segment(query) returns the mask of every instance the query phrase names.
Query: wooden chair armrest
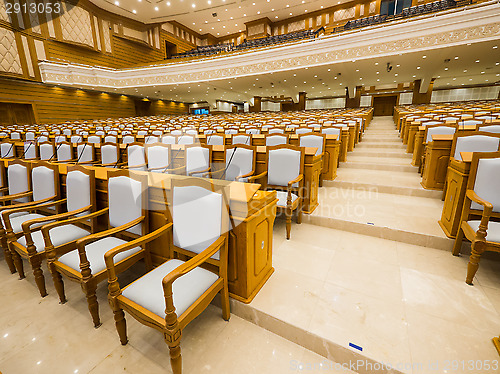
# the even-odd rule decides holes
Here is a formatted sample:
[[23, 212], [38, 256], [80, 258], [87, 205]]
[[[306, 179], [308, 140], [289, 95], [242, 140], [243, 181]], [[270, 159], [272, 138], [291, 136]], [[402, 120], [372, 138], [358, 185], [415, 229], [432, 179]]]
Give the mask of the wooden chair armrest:
[[57, 196], [54, 196], [41, 200], [36, 201], [29, 205], [28, 206], [20, 207], [4, 210], [1, 212], [6, 231], [12, 231], [12, 227], [10, 221], [10, 215], [20, 212], [30, 212], [38, 209], [55, 205], [59, 205], [65, 202], [66, 199], [55, 201], [52, 200]]
[[297, 183], [303, 179], [303, 174], [299, 174], [298, 177], [293, 180], [288, 182], [288, 186], [289, 188], [293, 186], [296, 182]]
[[138, 218], [123, 225], [109, 229], [107, 230], [92, 234], [78, 240], [77, 240], [76, 244], [80, 252], [84, 251], [85, 245], [100, 239], [126, 230], [142, 222], [146, 217], [142, 216]]
[[104, 209], [91, 213], [87, 215], [71, 218], [66, 220], [58, 221], [44, 225], [41, 229], [47, 248], [52, 245], [50, 238], [50, 234], [49, 231], [54, 228], [57, 227], [72, 224], [81, 221], [96, 217], [104, 214], [108, 212], [109, 208], [104, 208]]
[[1, 189], [0, 187], [0, 192], [4, 192], [8, 191], [8, 187], [2, 187]]
[[242, 175], [236, 177], [235, 180], [238, 181], [241, 179], [249, 177], [253, 175], [255, 173], [252, 171], [246, 174]]
[[166, 170], [168, 168], [164, 167], [156, 167], [154, 168], [148, 167], [148, 171], [162, 170]]
[[147, 167], [147, 165], [145, 162], [144, 164], [134, 165], [129, 166], [127, 165], [123, 166], [124, 169], [133, 169], [141, 167]]
[[32, 196], [33, 191], [26, 191], [28, 192], [24, 192], [15, 194], [8, 195], [6, 196], [0, 197], [0, 202], [9, 201], [25, 197], [29, 197]]
[[248, 182], [253, 182], [253, 181], [261, 178], [267, 175], [267, 170], [265, 171], [260, 174], [249, 177]]
[[203, 263], [215, 254], [225, 243], [225, 237], [221, 236], [205, 250], [192, 258], [172, 271], [164, 277], [162, 283], [165, 292], [170, 286], [170, 290], [173, 282], [178, 278], [186, 274]]
[[165, 171], [163, 172], [167, 173], [165, 172], [177, 171], [185, 169], [185, 165], [183, 166], [182, 166], [175, 168], [169, 168], [165, 169]]
[[493, 207], [492, 204], [485, 200], [481, 198], [476, 194], [474, 190], [467, 190], [466, 192], [466, 196], [471, 200], [481, 205], [486, 209], [490, 209], [490, 215]]
[[201, 174], [205, 173], [210, 172], [211, 168], [211, 167], [206, 168], [208, 169], [193, 171], [189, 173], [189, 176], [192, 176], [194, 174]]
[[110, 163], [102, 164], [98, 163], [100, 167], [105, 167], [112, 166], [121, 167], [127, 164], [124, 162], [116, 162], [114, 163]]
[[[35, 224], [42, 223], [47, 221], [51, 221], [60, 220], [64, 218], [71, 217], [77, 214], [83, 213], [91, 209], [93, 207], [91, 205], [72, 211], [48, 216], [27, 221], [23, 222], [21, 225], [23, 232], [25, 236], [30, 235], [33, 231], [37, 230], [41, 230], [42, 226], [38, 227], [34, 230], [31, 229], [31, 226]], [[61, 201], [65, 201], [65, 199]]]
[[58, 161], [60, 160], [51, 161], [51, 163], [60, 164], [68, 163], [72, 163], [77, 161], [77, 159], [68, 159], [70, 160], [66, 160]]
[[115, 270], [114, 257], [120, 253], [138, 246], [149, 242], [155, 239], [164, 234], [165, 231], [172, 228], [173, 224], [169, 223], [164, 225], [158, 229], [146, 235], [134, 240], [128, 242], [112, 249], [106, 252], [104, 256], [110, 282], [116, 275]]

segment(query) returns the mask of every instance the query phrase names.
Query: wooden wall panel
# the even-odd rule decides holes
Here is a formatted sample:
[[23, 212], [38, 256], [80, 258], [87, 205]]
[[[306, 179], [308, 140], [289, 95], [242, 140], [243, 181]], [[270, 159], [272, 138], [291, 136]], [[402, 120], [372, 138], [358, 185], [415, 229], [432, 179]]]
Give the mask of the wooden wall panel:
[[155, 101], [151, 102], [149, 109], [149, 115], [164, 115], [179, 114], [183, 114], [188, 113], [189, 109], [189, 105], [188, 104], [172, 102], [159, 100], [160, 101]]
[[93, 119], [113, 117], [120, 117], [135, 116], [135, 110], [134, 99], [126, 96], [84, 91], [80, 90], [48, 86], [43, 84], [18, 80], [0, 79], [0, 102], [11, 102], [33, 104], [36, 123], [60, 123], [68, 120], [87, 119]]

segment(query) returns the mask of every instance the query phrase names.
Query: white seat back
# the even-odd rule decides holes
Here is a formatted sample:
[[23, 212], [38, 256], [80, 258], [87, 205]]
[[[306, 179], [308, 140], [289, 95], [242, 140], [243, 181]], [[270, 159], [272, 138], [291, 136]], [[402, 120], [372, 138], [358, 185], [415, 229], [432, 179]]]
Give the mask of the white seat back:
[[48, 160], [52, 158], [54, 154], [54, 148], [52, 144], [50, 143], [43, 143], [39, 144], [39, 152], [40, 160]]
[[[165, 171], [165, 170], [169, 165], [169, 148], [160, 146], [151, 146], [146, 148], [147, 152], [148, 168], [155, 169], [158, 170], [150, 170], [153, 172], [161, 173]], [[164, 168], [162, 169], [156, 169], [158, 168]]]
[[176, 137], [171, 135], [165, 135], [161, 138], [161, 142], [165, 144], [175, 144], [176, 142]]
[[232, 144], [243, 144], [250, 145], [250, 141], [251, 137], [250, 135], [236, 135], [232, 137]]
[[303, 147], [312, 147], [317, 148], [315, 155], [319, 155], [323, 153], [324, 143], [324, 139], [322, 136], [316, 135], [310, 134], [312, 135], [308, 135], [302, 136], [300, 138], [300, 146]]
[[127, 144], [134, 143], [135, 141], [135, 140], [134, 136], [130, 135], [125, 135], [124, 137], [123, 135], [122, 142], [123, 144]]
[[[474, 187], [474, 190], [479, 197], [489, 202], [493, 205], [493, 212], [500, 213], [500, 158], [484, 158], [479, 160]], [[482, 206], [472, 201], [471, 208], [474, 209], [483, 210]]]
[[194, 137], [190, 135], [182, 135], [177, 139], [177, 143], [180, 144], [185, 144], [183, 145], [190, 144], [194, 144]]
[[455, 152], [453, 157], [457, 160], [462, 161], [461, 157], [460, 152], [493, 152], [499, 150], [499, 142], [500, 138], [486, 136], [484, 135], [471, 135], [457, 138]]
[[222, 135], [208, 135], [207, 138], [207, 144], [210, 145], [224, 145], [224, 143], [225, 137]]
[[[300, 173], [301, 152], [293, 149], [277, 149], [269, 151], [268, 170], [268, 184], [286, 187], [288, 183], [298, 177]], [[294, 187], [298, 186], [297, 182]]]
[[79, 164], [83, 164], [94, 161], [93, 158], [92, 147], [85, 143], [83, 144], [78, 144], [77, 147], [77, 159]]
[[483, 126], [478, 128], [478, 132], [479, 131], [494, 133], [500, 133], [500, 125], [492, 125], [488, 126]]
[[33, 200], [36, 201], [48, 198], [56, 195], [55, 181], [54, 176], [54, 170], [51, 169], [45, 166], [35, 166], [32, 171]]
[[287, 144], [288, 139], [287, 136], [278, 134], [275, 135], [266, 137], [266, 146], [270, 146]]
[[[221, 233], [222, 211], [222, 195], [198, 186], [188, 186], [184, 187], [174, 187], [173, 192], [173, 205], [172, 209], [173, 231], [173, 242], [175, 246], [197, 253], [200, 253], [207, 248], [220, 237]], [[219, 259], [219, 252], [212, 257]]]
[[73, 143], [79, 143], [83, 142], [83, 140], [82, 136], [78, 135], [73, 135], [72, 137], [71, 135], [70, 142]]
[[101, 141], [101, 137], [96, 135], [90, 135], [92, 136], [88, 136], [87, 141], [90, 143], [99, 144]]
[[208, 148], [200, 147], [190, 147], [186, 149], [186, 173], [188, 174], [192, 172], [204, 170], [208, 169], [210, 165], [210, 153]]
[[268, 130], [268, 134], [284, 134], [284, 129], [282, 128], [271, 128]]
[[0, 146], [0, 150], [1, 158], [9, 158], [14, 156], [14, 144], [12, 143], [2, 143]]
[[[28, 178], [28, 174], [26, 166], [18, 164], [8, 165], [7, 174], [9, 195], [21, 193], [29, 191], [30, 189]], [[29, 198], [21, 198], [14, 201], [21, 202], [27, 202]]]
[[332, 135], [337, 135], [339, 138], [340, 140], [341, 133], [341, 129], [335, 128], [330, 128], [326, 127], [328, 128], [323, 128], [320, 133]]
[[72, 159], [73, 158], [72, 151], [72, 146], [69, 144], [60, 144], [57, 148], [57, 160], [60, 161], [67, 161]]
[[102, 164], [116, 164], [118, 161], [117, 146], [112, 144], [106, 144], [101, 146], [101, 158]]
[[116, 136], [111, 135], [107, 135], [104, 139], [104, 143], [117, 143], [117, 139]]
[[438, 126], [436, 127], [432, 127], [427, 130], [427, 137], [425, 141], [428, 142], [432, 141], [432, 136], [435, 135], [442, 135], [453, 134], [456, 132], [456, 128], [452, 127], [442, 126]]
[[[132, 145], [127, 148], [128, 161], [128, 165], [131, 170], [138, 170], [145, 171], [146, 169], [145, 165], [144, 164], [146, 163], [145, 158], [144, 147], [139, 145]], [[139, 165], [143, 165], [144, 166], [139, 166]]]
[[[142, 216], [142, 183], [126, 176], [109, 177], [108, 186], [109, 220], [110, 225], [113, 227], [117, 227], [130, 222]], [[126, 231], [139, 235], [142, 235], [142, 224], [138, 224], [127, 230]]]
[[253, 161], [253, 157], [254, 151], [250, 149], [242, 148], [232, 148], [227, 150], [226, 155], [226, 163], [225, 180], [231, 181], [235, 181], [237, 176], [245, 175], [251, 172], [254, 168]]
[[91, 193], [90, 176], [80, 171], [76, 170], [72, 170], [67, 173], [66, 182], [67, 210], [72, 211], [80, 209], [90, 205], [91, 203]]
[[32, 143], [31, 141], [29, 142], [25, 142], [24, 145], [23, 149], [24, 155], [24, 159], [35, 159], [36, 157], [36, 146], [33, 141]]

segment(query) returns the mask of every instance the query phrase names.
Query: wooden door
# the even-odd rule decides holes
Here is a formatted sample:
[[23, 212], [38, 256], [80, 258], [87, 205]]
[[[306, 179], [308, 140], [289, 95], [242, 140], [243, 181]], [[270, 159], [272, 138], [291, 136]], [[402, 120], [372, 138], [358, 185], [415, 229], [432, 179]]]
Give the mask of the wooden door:
[[392, 116], [393, 114], [394, 108], [397, 104], [397, 95], [393, 95], [389, 96], [374, 96], [373, 102], [374, 110], [374, 116]]

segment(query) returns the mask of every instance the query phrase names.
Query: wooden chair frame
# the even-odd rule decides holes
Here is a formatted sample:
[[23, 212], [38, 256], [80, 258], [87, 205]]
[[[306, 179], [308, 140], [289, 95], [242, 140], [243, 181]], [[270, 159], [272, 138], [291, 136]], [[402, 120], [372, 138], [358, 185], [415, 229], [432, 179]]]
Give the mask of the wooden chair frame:
[[[89, 176], [90, 182], [90, 205], [73, 211], [50, 215], [46, 217], [25, 221], [22, 225], [22, 233], [26, 239], [26, 246], [20, 244], [17, 240], [13, 240], [9, 243], [11, 252], [15, 251], [20, 257], [28, 260], [31, 264], [36, 283], [43, 298], [47, 295], [43, 273], [40, 267], [41, 263], [49, 251], [45, 250], [37, 253], [31, 233], [42, 230], [41, 224], [66, 219], [87, 212], [94, 212], [96, 207], [95, 186], [95, 175], [94, 170], [75, 165], [67, 167], [67, 172], [75, 171], [79, 171]], [[50, 237], [45, 238], [45, 242], [50, 244], [50, 254], [60, 256], [68, 252], [76, 242], [76, 240], [54, 247]], [[28, 208], [13, 209], [14, 212], [27, 211], [32, 211], [41, 207], [59, 206], [67, 202], [67, 197], [60, 200], [54, 201]], [[85, 228], [89, 228], [93, 233], [97, 224], [94, 218], [89, 221], [78, 222], [77, 226], [81, 226]]]
[[[59, 167], [55, 164], [44, 161], [39, 161], [32, 164], [30, 168], [30, 178], [28, 179], [31, 185], [31, 190], [23, 195], [27, 197], [33, 198], [33, 190], [31, 174], [36, 167], [46, 167], [50, 169], [54, 172], [54, 180], [55, 194], [45, 199], [23, 203], [9, 209], [5, 209], [1, 211], [4, 227], [4, 234], [5, 242], [17, 271], [20, 279], [25, 279], [24, 266], [21, 258], [28, 259], [32, 267], [36, 282], [42, 295], [45, 285], [43, 275], [41, 268], [41, 259], [37, 256], [28, 257], [21, 253], [17, 252], [12, 246], [12, 242], [14, 242], [24, 235], [23, 231], [15, 233], [11, 225], [10, 216], [15, 213], [24, 212], [28, 213], [33, 212], [38, 212], [43, 213], [49, 216], [55, 214], [60, 213], [59, 205], [61, 204], [60, 196]], [[51, 206], [56, 208], [56, 211], [48, 209]], [[24, 194], [17, 194], [19, 196]], [[43, 287], [41, 284], [43, 281]]]
[[[319, 181], [319, 187], [322, 187], [323, 183], [323, 175], [327, 170], [325, 169], [327, 165], [326, 164], [325, 160], [326, 138], [326, 134], [323, 134], [319, 132], [312, 132], [311, 130], [311, 132], [298, 135], [298, 144], [300, 147], [301, 138], [305, 136], [309, 136], [311, 135], [321, 137], [323, 138], [323, 141], [322, 152], [320, 153], [321, 157], [321, 171]], [[342, 136], [340, 136], [339, 141], [341, 137]]]
[[[492, 242], [486, 240], [488, 225], [491, 217], [500, 220], [500, 213], [492, 211], [493, 207], [491, 203], [479, 197], [474, 190], [478, 166], [481, 159], [496, 158], [500, 158], [500, 151], [497, 152], [486, 152], [474, 153], [473, 156], [467, 187], [463, 212], [462, 211], [461, 225], [458, 231], [453, 250], [453, 255], [458, 256], [460, 253], [462, 243], [464, 236], [472, 243], [471, 250], [471, 254], [469, 259], [466, 280], [467, 284], [472, 285], [474, 277], [478, 269], [481, 256], [485, 251], [500, 252], [500, 243]], [[481, 216], [479, 228], [476, 233], [467, 222], [470, 216]], [[476, 210], [471, 208], [472, 201], [483, 206], [483, 210]]]
[[481, 135], [491, 137], [495, 137], [500, 138], [500, 134], [476, 131], [463, 131], [459, 132], [456, 132], [454, 137], [453, 139], [450, 156], [450, 159], [454, 159], [454, 154], [456, 149], [457, 141], [458, 138], [476, 135]]
[[[266, 147], [266, 164], [268, 169], [269, 164], [269, 152], [273, 150], [282, 149], [289, 149], [301, 152], [299, 176], [296, 179], [289, 181], [287, 186], [269, 185], [266, 181], [264, 184], [266, 190], [270, 189], [275, 190], [283, 190], [287, 192], [287, 207], [277, 207], [280, 211], [284, 211], [286, 216], [286, 235], [287, 241], [290, 237], [291, 229], [291, 222], [293, 211], [297, 209], [297, 223], [301, 224], [302, 220], [303, 188], [305, 151], [303, 147], [288, 144], [286, 145], [281, 145]], [[268, 170], [266, 170], [260, 174], [249, 178], [248, 182], [251, 183], [258, 179], [262, 178], [268, 174]], [[292, 192], [296, 192], [298, 197], [292, 204]], [[298, 187], [293, 187], [294, 183], [298, 183]]]
[[[140, 182], [143, 186], [141, 195], [142, 213], [141, 217], [118, 227], [110, 227], [108, 218], [108, 229], [94, 233], [78, 240], [70, 250], [77, 250], [80, 258], [80, 272], [58, 261], [58, 257], [48, 241], [50, 229], [62, 225], [80, 223], [85, 220], [92, 219], [108, 214], [109, 207], [100, 210], [90, 214], [52, 223], [44, 226], [42, 232], [46, 242], [46, 250], [49, 266], [61, 304], [66, 302], [62, 274], [70, 280], [80, 283], [83, 291], [86, 295], [88, 306], [95, 328], [100, 327], [99, 307], [96, 294], [97, 284], [101, 282], [107, 278], [106, 268], [93, 275], [85, 250], [85, 246], [100, 239], [110, 236], [120, 236], [134, 240], [138, 238], [143, 238], [147, 236], [148, 222], [148, 175], [141, 175], [125, 170], [108, 170], [108, 179], [120, 176], [125, 176]], [[152, 269], [152, 264], [149, 249], [143, 244], [142, 249], [134, 254], [119, 262], [115, 265], [119, 272], [125, 271], [139, 260], [144, 259], [147, 269]], [[138, 235], [125, 231], [137, 225], [142, 224], [142, 235]]]
[[[162, 282], [166, 306], [165, 311], [166, 315], [164, 319], [123, 296], [116, 274], [115, 265], [113, 259], [117, 254], [160, 237], [173, 227], [173, 223], [169, 223], [143, 237], [107, 252], [105, 257], [109, 279], [109, 303], [113, 310], [116, 328], [123, 346], [128, 343], [124, 310], [131, 314], [136, 320], [163, 333], [169, 349], [172, 369], [174, 374], [182, 374], [182, 362], [180, 344], [183, 328], [204, 310], [219, 292], [221, 292], [223, 318], [227, 321], [230, 317], [228, 282], [227, 278], [229, 213], [229, 192], [226, 187], [217, 186], [209, 181], [197, 178], [188, 178], [182, 180], [172, 179], [172, 192], [175, 187], [190, 186], [200, 186], [214, 192], [221, 192], [223, 198], [222, 231], [221, 236], [205, 250], [198, 254], [180, 248], [171, 243], [170, 250], [170, 258], [173, 259], [180, 255], [189, 257], [189, 260], [165, 276]], [[173, 302], [173, 293], [172, 286], [174, 281], [199, 266], [206, 263], [218, 269], [218, 272], [212, 271], [220, 277], [202, 296], [181, 315], [177, 316]], [[211, 258], [219, 250], [220, 255], [219, 260]]]

